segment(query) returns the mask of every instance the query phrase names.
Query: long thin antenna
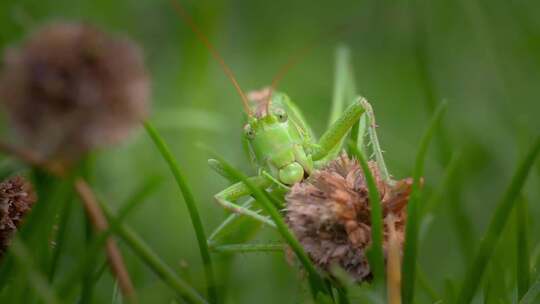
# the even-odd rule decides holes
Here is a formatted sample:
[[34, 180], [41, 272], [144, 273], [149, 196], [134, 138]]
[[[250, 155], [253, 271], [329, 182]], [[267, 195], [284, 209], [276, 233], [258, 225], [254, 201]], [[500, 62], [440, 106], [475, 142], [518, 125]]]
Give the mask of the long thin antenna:
[[279, 83], [290, 70], [292, 68], [298, 64], [305, 56], [308, 53], [319, 43], [327, 36], [339, 33], [346, 29], [350, 29], [348, 25], [342, 25], [335, 28], [330, 31], [317, 36], [312, 40], [307, 43], [301, 48], [294, 53], [292, 55], [286, 63], [278, 72], [272, 80], [270, 87], [270, 92], [267, 99], [266, 104], [266, 113], [268, 113], [270, 108], [271, 100], [272, 95]]
[[240, 96], [242, 100], [243, 106], [245, 111], [248, 116], [253, 116], [252, 112], [249, 106], [248, 100], [236, 79], [231, 69], [227, 65], [221, 56], [218, 52], [209, 41], [202, 31], [201, 32], [191, 16], [187, 12], [183, 7], [178, 0], [170, 0], [173, 6], [178, 14], [183, 20], [192, 30], [196, 35], [199, 40], [204, 44], [214, 58], [220, 65], [224, 71], [226, 75], [232, 82], [237, 92]]

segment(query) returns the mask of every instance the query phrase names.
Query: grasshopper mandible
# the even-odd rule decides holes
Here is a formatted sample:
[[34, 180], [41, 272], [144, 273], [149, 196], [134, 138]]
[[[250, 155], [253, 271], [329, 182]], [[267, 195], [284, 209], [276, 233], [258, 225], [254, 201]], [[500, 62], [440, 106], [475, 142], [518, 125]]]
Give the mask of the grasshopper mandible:
[[[246, 95], [238, 83], [231, 70], [225, 63], [223, 59], [179, 3], [173, 1], [176, 10], [210, 52], [223, 69], [241, 98], [247, 120], [244, 126], [242, 139], [250, 158], [257, 168], [258, 174], [248, 179], [262, 189], [289, 189], [293, 184], [301, 182], [315, 170], [324, 166], [341, 152], [344, 139], [354, 126], [358, 127], [358, 139], [356, 143], [361, 151], [367, 151], [367, 146], [363, 139], [366, 133], [376, 161], [381, 173], [381, 178], [390, 183], [392, 182], [384, 161], [375, 130], [376, 126], [372, 107], [365, 98], [355, 95], [354, 80], [348, 48], [339, 47], [336, 55], [335, 88], [328, 128], [318, 140], [309, 126], [300, 110], [285, 93], [275, 91], [276, 81], [269, 88]], [[270, 226], [276, 227], [272, 220], [250, 208], [251, 204], [237, 205], [236, 201], [252, 194], [249, 188], [242, 182], [237, 182], [215, 195], [215, 199], [220, 205], [236, 214], [245, 215]], [[209, 159], [209, 165], [218, 173], [226, 177], [221, 165], [217, 160]], [[211, 236], [210, 240], [230, 221], [226, 220]]]

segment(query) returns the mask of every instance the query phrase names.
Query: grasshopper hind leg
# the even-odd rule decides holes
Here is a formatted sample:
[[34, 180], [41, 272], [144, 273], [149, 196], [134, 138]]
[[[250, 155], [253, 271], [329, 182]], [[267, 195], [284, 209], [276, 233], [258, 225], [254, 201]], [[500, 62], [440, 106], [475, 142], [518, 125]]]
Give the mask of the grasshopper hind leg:
[[[240, 198], [245, 197], [251, 194], [251, 192], [247, 186], [242, 182], [237, 182], [215, 195], [216, 201], [224, 208], [232, 212], [250, 217], [254, 219], [272, 227], [275, 227], [275, 223], [271, 219], [266, 216], [262, 215], [258, 212], [251, 209], [245, 206], [241, 206], [233, 202]], [[262, 176], [257, 176], [250, 178], [253, 182], [259, 186], [264, 188], [268, 187], [272, 184], [266, 177]]]

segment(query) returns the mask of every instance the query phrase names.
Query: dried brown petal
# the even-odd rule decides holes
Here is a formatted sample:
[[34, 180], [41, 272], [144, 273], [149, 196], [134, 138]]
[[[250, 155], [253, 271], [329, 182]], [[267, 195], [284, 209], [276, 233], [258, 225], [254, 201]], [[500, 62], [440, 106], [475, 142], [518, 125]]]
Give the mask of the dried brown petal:
[[2, 257], [8, 247], [12, 235], [20, 226], [25, 215], [31, 210], [32, 206], [36, 201], [36, 195], [30, 183], [20, 176], [17, 176], [0, 183], [0, 257]]
[[8, 49], [4, 57], [4, 68], [0, 77], [0, 98], [14, 127], [19, 133], [24, 144], [45, 158], [56, 158], [75, 159], [88, 150], [123, 139], [136, 124], [146, 117], [148, 108], [150, 89], [149, 81], [140, 49], [132, 42], [124, 38], [113, 37], [88, 25], [73, 23], [55, 23], [43, 27], [31, 35], [21, 46]]
[[[312, 174], [306, 181], [294, 185], [287, 197], [287, 222], [311, 258], [321, 269], [329, 271], [332, 266], [337, 265], [341, 267], [351, 275], [357, 281], [367, 280], [371, 277], [371, 273], [365, 252], [371, 244], [370, 204], [368, 194], [368, 190], [363, 172], [357, 161], [349, 159], [345, 154], [336, 160], [329, 163], [327, 167]], [[388, 245], [389, 225], [394, 225], [398, 245], [402, 248], [405, 223], [406, 217], [405, 208], [411, 189], [411, 179], [404, 179], [391, 184], [381, 179], [378, 168], [374, 162], [369, 162], [370, 170], [375, 179], [381, 198], [384, 217], [384, 241], [383, 245], [385, 253]], [[387, 220], [392, 217], [392, 221]]]

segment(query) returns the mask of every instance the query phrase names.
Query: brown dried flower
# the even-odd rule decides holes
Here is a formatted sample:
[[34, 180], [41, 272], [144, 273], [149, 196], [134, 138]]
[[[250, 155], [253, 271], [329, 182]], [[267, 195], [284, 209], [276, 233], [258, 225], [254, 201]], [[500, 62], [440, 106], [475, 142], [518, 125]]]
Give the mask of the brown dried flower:
[[37, 199], [34, 191], [32, 185], [23, 178], [19, 176], [15, 176], [0, 183], [0, 257], [2, 257], [6, 251], [9, 245], [11, 237], [13, 234], [21, 224], [24, 217], [31, 209]]
[[45, 26], [34, 33], [19, 47], [7, 49], [4, 58], [4, 68], [0, 77], [0, 102], [4, 104], [10, 119], [25, 145], [39, 153], [43, 158], [54, 158], [75, 159], [88, 150], [123, 139], [136, 124], [147, 116], [150, 91], [149, 81], [140, 49], [132, 42], [124, 38], [111, 36], [91, 26], [74, 23], [56, 23]]
[[[363, 172], [357, 161], [343, 155], [334, 161], [325, 168], [312, 174], [305, 182], [295, 184], [287, 197], [287, 222], [311, 258], [322, 270], [329, 271], [333, 265], [339, 266], [349, 273], [352, 278], [359, 282], [367, 280], [372, 276], [366, 255], [366, 250], [371, 244], [370, 202], [368, 196], [368, 190]], [[394, 226], [400, 249], [403, 244], [406, 215], [405, 207], [408, 201], [412, 183], [410, 178], [390, 184], [382, 180], [375, 162], [369, 162], [370, 169], [376, 181], [382, 202], [384, 221], [384, 239], [383, 248], [386, 256], [390, 227]]]

